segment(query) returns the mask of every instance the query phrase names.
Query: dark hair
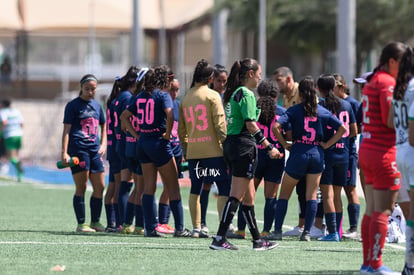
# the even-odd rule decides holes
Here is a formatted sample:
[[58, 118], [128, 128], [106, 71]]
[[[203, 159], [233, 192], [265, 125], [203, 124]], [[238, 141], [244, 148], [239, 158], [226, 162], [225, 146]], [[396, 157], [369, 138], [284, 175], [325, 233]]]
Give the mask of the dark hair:
[[174, 75], [168, 65], [161, 65], [154, 68], [154, 74], [152, 78], [154, 87], [159, 89], [162, 90], [166, 89], [169, 83], [169, 73], [172, 74], [172, 80], [174, 77]]
[[319, 77], [317, 81], [317, 85], [320, 93], [324, 99], [321, 103], [321, 105], [325, 107], [329, 110], [334, 114], [337, 114], [341, 107], [341, 103], [340, 100], [333, 92], [336, 83], [335, 79], [332, 75], [328, 74], [324, 74]]
[[305, 117], [315, 117], [317, 114], [317, 93], [315, 84], [313, 79], [312, 76], [305, 76], [299, 83], [299, 94], [300, 94], [304, 109], [304, 113]]
[[336, 81], [336, 85], [343, 88], [345, 93], [348, 95], [350, 95], [350, 90], [346, 83], [344, 76], [340, 74], [336, 73], [334, 73], [333, 76], [334, 77]]
[[228, 73], [224, 66], [219, 64], [215, 64], [214, 69], [214, 76], [213, 76], [214, 78], [218, 77], [221, 73], [225, 73], [227, 75]]
[[11, 104], [11, 100], [7, 98], [8, 99], [3, 99], [1, 102], [3, 106], [3, 107], [7, 108], [10, 107]]
[[252, 70], [255, 72], [258, 70], [259, 66], [258, 62], [256, 60], [249, 58], [244, 58], [246, 59], [237, 60], [233, 65], [231, 69], [229, 77], [228, 77], [226, 89], [224, 93], [223, 100], [224, 104], [228, 103], [234, 91], [239, 87], [243, 85], [243, 81], [245, 81], [247, 75], [250, 70]]
[[279, 88], [276, 82], [270, 79], [264, 79], [259, 85], [257, 91], [260, 97], [258, 100], [257, 105], [261, 110], [260, 116], [258, 120], [262, 125], [266, 125], [270, 124], [273, 120], [275, 116], [276, 112], [276, 107], [275, 100], [278, 96], [279, 92]]
[[293, 74], [290, 68], [286, 67], [280, 67], [276, 69], [273, 73], [273, 75], [279, 74], [284, 77], [290, 76], [293, 77]]
[[[118, 95], [123, 91], [127, 90], [131, 87], [135, 85], [137, 80], [137, 76], [140, 70], [135, 66], [131, 66], [123, 77], [116, 77], [113, 86], [111, 93], [111, 95]], [[107, 102], [107, 107], [113, 99], [110, 102], [111, 97], [110, 95]], [[135, 91], [131, 91], [132, 93], [136, 93], [137, 89], [133, 90]]]
[[193, 77], [191, 85], [191, 88], [194, 87], [195, 83], [200, 83], [205, 84], [205, 85], [209, 83], [211, 78], [213, 77], [214, 69], [205, 59], [200, 59], [202, 60], [198, 61], [194, 71]]
[[396, 60], [399, 60], [404, 53], [406, 49], [406, 45], [404, 43], [398, 42], [389, 42], [382, 50], [378, 66], [374, 69], [372, 74], [370, 74], [367, 78], [367, 82], [369, 82], [373, 75], [383, 66], [387, 63], [390, 58], [392, 58]]
[[396, 84], [393, 94], [393, 98], [397, 100], [401, 100], [403, 99], [409, 82], [412, 78], [414, 75], [414, 52], [413, 48], [408, 46], [406, 50], [401, 59], [399, 66], [399, 72], [397, 77]]
[[[82, 88], [83, 84], [89, 81], [95, 81], [97, 83], [98, 81], [96, 77], [92, 74], [87, 74], [85, 75], [81, 78], [80, 83], [80, 84]], [[82, 93], [82, 90], [80, 90], [79, 95], [80, 97]]]

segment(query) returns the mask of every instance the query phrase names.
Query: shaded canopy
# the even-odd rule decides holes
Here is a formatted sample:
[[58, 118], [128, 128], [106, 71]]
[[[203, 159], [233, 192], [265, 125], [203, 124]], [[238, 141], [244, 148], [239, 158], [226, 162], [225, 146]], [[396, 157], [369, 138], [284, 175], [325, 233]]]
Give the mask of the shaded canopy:
[[[133, 0], [2, 0], [0, 3], [0, 31], [12, 31], [24, 29], [30, 32], [69, 31], [84, 31], [93, 26], [98, 31], [112, 30], [117, 31], [129, 31], [132, 26]], [[156, 0], [139, 0], [140, 6], [140, 12], [139, 16], [143, 29], [161, 29], [163, 22], [166, 29], [171, 29], [176, 28], [202, 15], [209, 9], [213, 7], [214, 0], [164, 0], [164, 20], [161, 19], [160, 1]], [[20, 3], [21, 9], [19, 14], [19, 5]]]

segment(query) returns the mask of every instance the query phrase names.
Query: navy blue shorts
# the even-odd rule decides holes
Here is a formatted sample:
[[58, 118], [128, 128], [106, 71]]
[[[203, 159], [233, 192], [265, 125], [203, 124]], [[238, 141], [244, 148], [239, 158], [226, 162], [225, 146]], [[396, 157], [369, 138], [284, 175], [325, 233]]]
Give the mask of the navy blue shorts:
[[140, 162], [135, 158], [128, 158], [128, 165], [127, 165], [130, 172], [138, 175], [142, 175], [142, 170]]
[[90, 173], [93, 173], [104, 172], [104, 162], [102, 156], [96, 152], [90, 152], [85, 150], [75, 149], [68, 149], [68, 153], [71, 157], [75, 156], [79, 158], [79, 165], [77, 165], [73, 167], [71, 167], [72, 174], [77, 174], [75, 173], [86, 171], [90, 171]]
[[192, 159], [188, 160], [189, 174], [191, 181], [191, 187], [190, 194], [201, 194], [203, 183], [206, 182], [210, 183], [215, 182], [217, 186], [220, 196], [228, 196], [230, 189], [230, 180], [228, 175], [227, 166], [225, 162], [223, 157], [213, 157], [215, 158], [196, 159]]
[[351, 186], [356, 187], [356, 180], [357, 168], [358, 156], [356, 155], [351, 155], [349, 159], [348, 169], [347, 174], [347, 180], [345, 186]]
[[138, 141], [137, 153], [139, 160], [142, 164], [149, 163], [154, 163], [155, 166], [158, 167], [162, 166], [169, 162], [173, 157], [173, 153], [171, 148], [171, 144], [169, 140], [166, 140], [160, 137], [158, 138], [153, 138], [147, 137], [143, 138], [141, 137]]
[[116, 154], [115, 154], [111, 157], [112, 158], [108, 160], [109, 164], [109, 170], [110, 174], [115, 174], [120, 173], [121, 169], [121, 161], [118, 155]]
[[331, 185], [341, 186], [345, 186], [346, 181], [347, 179], [348, 165], [348, 161], [344, 162], [343, 160], [341, 161], [335, 161], [329, 160], [325, 162], [325, 168], [322, 174], [321, 181], [320, 179], [320, 184]]
[[230, 170], [232, 175], [236, 177], [242, 177], [252, 179], [254, 176], [257, 164], [257, 148], [255, 142], [251, 137], [239, 136], [227, 136], [227, 137], [223, 144], [223, 151], [225, 160]]
[[268, 154], [267, 151], [263, 150], [259, 150], [258, 153], [258, 162], [255, 174], [255, 178], [262, 179], [266, 181], [277, 183], [280, 183], [284, 169], [285, 165], [285, 158], [279, 159], [271, 159]]
[[296, 152], [296, 150], [291, 150], [288, 160], [287, 159], [285, 170], [287, 174], [293, 178], [298, 179], [298, 180], [307, 174], [316, 174], [321, 173], [324, 169], [324, 154], [323, 150], [320, 146], [316, 146], [311, 150], [304, 152]]

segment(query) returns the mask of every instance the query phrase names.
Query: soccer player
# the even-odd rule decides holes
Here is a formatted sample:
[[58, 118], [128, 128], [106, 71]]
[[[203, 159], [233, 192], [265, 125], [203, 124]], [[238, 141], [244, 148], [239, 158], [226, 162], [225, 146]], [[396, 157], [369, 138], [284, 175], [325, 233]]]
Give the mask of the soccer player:
[[400, 59], [406, 49], [406, 45], [399, 42], [391, 42], [382, 49], [378, 65], [367, 79], [363, 92], [363, 133], [363, 137], [359, 152], [359, 162], [365, 176], [366, 183], [365, 188], [366, 208], [361, 225], [361, 232], [363, 248], [363, 263], [360, 269], [360, 273], [375, 272], [379, 274], [392, 271], [382, 263], [382, 254], [388, 227], [388, 216], [392, 214], [398, 192], [400, 188], [400, 174], [397, 168], [396, 161], [395, 130], [387, 125], [387, 120], [392, 98], [392, 94], [398, 73]]
[[[88, 232], [103, 231], [106, 229], [99, 221], [102, 208], [102, 199], [105, 186], [104, 172], [104, 168], [102, 156], [105, 152], [106, 148], [106, 129], [105, 116], [101, 106], [94, 98], [98, 82], [97, 78], [91, 74], [87, 74], [80, 79], [81, 90], [79, 96], [71, 101], [66, 105], [63, 122], [64, 124], [62, 137], [61, 160], [64, 165], [68, 165], [70, 158], [75, 156], [79, 158], [79, 165], [71, 167], [72, 174], [75, 184], [75, 194], [73, 198], [73, 206], [78, 225], [76, 229], [77, 232]], [[90, 180], [93, 190], [90, 200], [91, 216], [91, 225], [85, 224], [85, 205], [84, 198], [88, 181]], [[101, 128], [101, 134], [98, 133], [99, 127]]]
[[257, 87], [261, 77], [261, 68], [257, 61], [249, 58], [238, 60], [232, 66], [224, 96], [224, 101], [227, 124], [227, 137], [223, 145], [224, 156], [232, 175], [232, 179], [230, 195], [224, 207], [219, 227], [217, 234], [214, 238], [210, 248], [216, 250], [237, 250], [238, 248], [227, 241], [226, 237], [226, 233], [237, 209], [242, 201], [243, 202], [242, 209], [245, 219], [253, 238], [253, 250], [267, 250], [275, 247], [279, 244], [262, 239], [258, 230], [255, 216], [254, 207], [255, 188], [253, 179], [257, 163], [257, 148], [256, 143], [261, 145], [267, 149], [268, 153], [271, 158], [281, 158], [281, 154], [265, 137], [258, 127], [256, 123], [260, 112], [257, 108], [254, 94], [251, 90]]
[[[278, 120], [274, 125], [272, 131], [275, 136], [285, 149], [290, 150], [290, 154], [286, 164], [280, 192], [275, 213], [275, 229], [272, 238], [282, 239], [282, 227], [287, 210], [288, 205], [288, 201], [295, 186], [302, 177], [306, 176], [306, 212], [304, 229], [300, 237], [300, 241], [310, 241], [310, 230], [315, 218], [317, 207], [317, 192], [324, 165], [324, 154], [323, 150], [328, 148], [335, 144], [346, 131], [342, 123], [331, 113], [327, 109], [317, 104], [316, 87], [312, 77], [305, 77], [299, 84], [299, 94], [301, 103], [290, 107]], [[291, 127], [293, 144], [288, 144], [280, 132], [281, 128], [286, 129], [290, 123]], [[324, 127], [331, 126], [337, 132], [328, 141], [324, 142]]]

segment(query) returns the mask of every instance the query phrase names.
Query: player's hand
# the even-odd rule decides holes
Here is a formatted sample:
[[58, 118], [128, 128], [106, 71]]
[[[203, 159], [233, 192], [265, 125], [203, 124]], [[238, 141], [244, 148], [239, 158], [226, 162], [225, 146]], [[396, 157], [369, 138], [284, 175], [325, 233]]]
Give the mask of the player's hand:
[[282, 155], [276, 148], [272, 148], [272, 150], [268, 151], [269, 157], [272, 159], [279, 159], [283, 157], [283, 153]]
[[62, 165], [67, 166], [69, 165], [70, 157], [66, 152], [64, 154], [63, 152], [61, 157]]

